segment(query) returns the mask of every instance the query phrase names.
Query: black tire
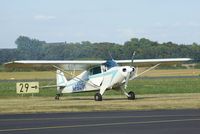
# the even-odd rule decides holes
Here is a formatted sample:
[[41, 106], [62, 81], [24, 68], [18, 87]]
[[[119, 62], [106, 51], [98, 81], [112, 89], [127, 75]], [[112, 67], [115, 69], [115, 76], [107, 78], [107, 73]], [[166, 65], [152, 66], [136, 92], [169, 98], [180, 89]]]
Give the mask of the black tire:
[[97, 101], [102, 101], [102, 95], [100, 93], [96, 93], [94, 96], [94, 100]]
[[128, 95], [128, 100], [135, 100], [135, 93], [131, 91], [128, 93], [129, 97]]
[[60, 95], [58, 93], [55, 97], [55, 100], [59, 100]]

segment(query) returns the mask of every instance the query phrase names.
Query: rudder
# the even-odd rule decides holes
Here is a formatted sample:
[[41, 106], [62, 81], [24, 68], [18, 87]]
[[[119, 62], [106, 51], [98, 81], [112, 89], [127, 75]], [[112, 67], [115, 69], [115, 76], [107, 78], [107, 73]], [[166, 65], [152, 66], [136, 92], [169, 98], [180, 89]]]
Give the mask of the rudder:
[[67, 83], [67, 80], [63, 72], [59, 70], [58, 69], [56, 73], [57, 85], [59, 87], [65, 87]]

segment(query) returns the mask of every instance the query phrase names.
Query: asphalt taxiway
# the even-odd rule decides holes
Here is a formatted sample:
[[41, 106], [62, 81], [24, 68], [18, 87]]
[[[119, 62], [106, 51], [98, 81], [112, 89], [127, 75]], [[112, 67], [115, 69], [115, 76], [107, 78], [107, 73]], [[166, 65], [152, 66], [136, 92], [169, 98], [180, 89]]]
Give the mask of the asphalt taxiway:
[[155, 111], [121, 111], [99, 112], [88, 112], [66, 113], [51, 113], [29, 114], [22, 114], [10, 115], [8, 114], [4, 115], [0, 115], [0, 134], [34, 134], [38, 133], [45, 134], [74, 134], [78, 133], [83, 134], [124, 134], [128, 133], [143, 134], [189, 134], [200, 134], [200, 110], [157, 110]]

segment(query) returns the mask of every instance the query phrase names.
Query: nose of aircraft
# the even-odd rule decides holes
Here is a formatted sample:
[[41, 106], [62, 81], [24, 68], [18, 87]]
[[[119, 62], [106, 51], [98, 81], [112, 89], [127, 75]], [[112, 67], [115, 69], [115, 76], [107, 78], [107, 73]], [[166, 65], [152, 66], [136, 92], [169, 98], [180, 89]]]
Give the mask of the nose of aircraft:
[[133, 73], [134, 73], [135, 69], [134, 67], [127, 66], [123, 66], [121, 70], [121, 74], [125, 77], [127, 77], [127, 75], [129, 75]]

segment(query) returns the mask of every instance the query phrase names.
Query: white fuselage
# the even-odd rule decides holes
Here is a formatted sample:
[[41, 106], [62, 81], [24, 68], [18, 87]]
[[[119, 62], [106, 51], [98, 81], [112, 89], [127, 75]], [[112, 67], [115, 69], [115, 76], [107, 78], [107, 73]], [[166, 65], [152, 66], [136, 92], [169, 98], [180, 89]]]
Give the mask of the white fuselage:
[[[83, 72], [79, 75], [71, 80], [66, 82], [64, 87], [62, 91], [60, 92], [65, 93], [71, 93], [76, 92], [91, 91], [100, 90], [102, 87], [106, 89], [110, 89], [115, 88], [118, 86], [124, 85], [123, 84], [128, 74], [129, 73], [133, 71], [134, 72], [132, 68], [129, 66], [115, 66], [117, 67], [113, 67], [107, 70], [106, 69], [102, 69], [102, 66], [101, 68], [101, 72], [99, 72], [96, 74], [91, 74], [91, 70], [85, 71]], [[135, 74], [133, 73], [130, 75], [132, 76]]]

